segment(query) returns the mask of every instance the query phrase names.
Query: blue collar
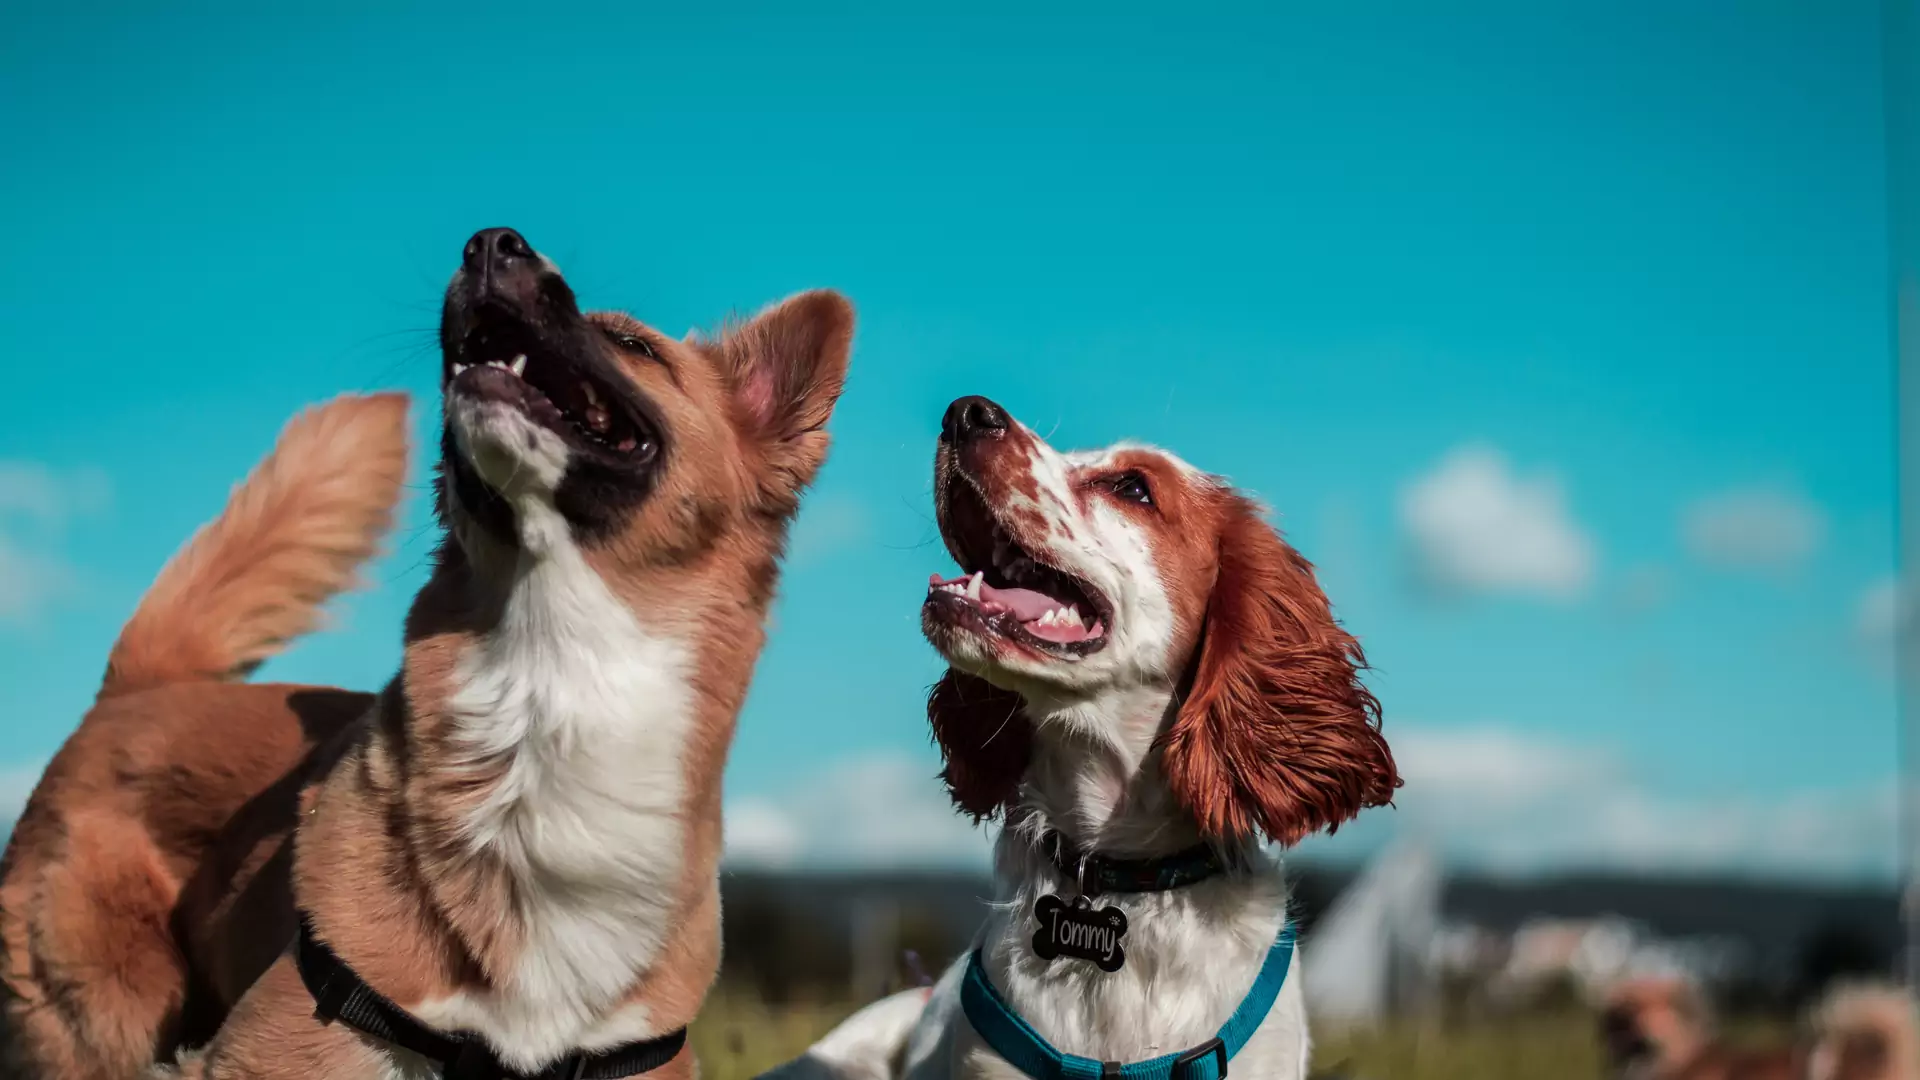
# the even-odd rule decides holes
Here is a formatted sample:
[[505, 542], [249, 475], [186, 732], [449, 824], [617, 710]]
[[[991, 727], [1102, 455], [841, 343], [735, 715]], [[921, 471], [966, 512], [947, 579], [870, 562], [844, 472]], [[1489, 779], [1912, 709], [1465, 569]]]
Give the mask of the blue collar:
[[1228, 1075], [1227, 1065], [1264, 1021], [1284, 985], [1294, 951], [1295, 931], [1290, 920], [1283, 928], [1264, 961], [1251, 989], [1214, 1038], [1186, 1051], [1124, 1065], [1066, 1054], [1056, 1049], [1013, 1011], [988, 980], [979, 949], [971, 955], [961, 991], [962, 1008], [973, 1029], [998, 1055], [1033, 1080], [1221, 1080]]

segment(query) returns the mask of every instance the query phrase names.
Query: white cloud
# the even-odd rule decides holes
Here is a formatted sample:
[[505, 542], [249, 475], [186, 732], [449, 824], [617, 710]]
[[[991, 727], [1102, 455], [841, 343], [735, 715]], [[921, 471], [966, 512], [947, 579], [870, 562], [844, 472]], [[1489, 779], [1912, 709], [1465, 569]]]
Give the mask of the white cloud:
[[779, 806], [769, 800], [749, 798], [732, 802], [726, 807], [724, 825], [726, 858], [732, 862], [759, 866], [784, 867], [792, 864], [804, 854], [808, 843], [797, 823]]
[[95, 469], [57, 470], [37, 462], [0, 461], [0, 622], [24, 623], [32, 621], [48, 604], [75, 585], [78, 575], [53, 549], [72, 516], [100, 511], [108, 502], [109, 488], [104, 474]]
[[1895, 577], [1890, 576], [1864, 587], [1855, 602], [1854, 625], [1856, 644], [1864, 653], [1864, 659], [1876, 670], [1884, 674], [1893, 674], [1899, 656], [1900, 634], [1909, 624], [1913, 616], [1913, 597], [1905, 593]]
[[1896, 806], [1894, 780], [1864, 789], [1813, 789], [1756, 797], [1699, 791], [1659, 792], [1638, 779], [1625, 756], [1603, 744], [1572, 741], [1484, 724], [1472, 727], [1400, 727], [1392, 740], [1406, 783], [1392, 812], [1374, 811], [1360, 820], [1370, 828], [1349, 830], [1316, 846], [1351, 854], [1382, 842], [1382, 831], [1399, 830], [1429, 839], [1455, 864], [1520, 873], [1569, 867], [1680, 871], [1726, 870], [1843, 877], [1893, 874], [1896, 861]]
[[103, 471], [91, 468], [58, 470], [39, 462], [0, 460], [0, 515], [16, 515], [57, 527], [75, 514], [102, 510], [108, 501], [109, 486]]
[[1772, 487], [1755, 487], [1726, 491], [1697, 500], [1682, 512], [1681, 532], [1690, 551], [1701, 561], [1718, 566], [1746, 569], [1778, 569], [1798, 565], [1814, 555], [1825, 538], [1826, 520], [1821, 508], [1796, 490]]
[[789, 565], [799, 565], [855, 545], [867, 536], [871, 524], [865, 504], [852, 496], [829, 493], [812, 497], [804, 501], [791, 533], [788, 560]]
[[1593, 576], [1596, 559], [1594, 542], [1571, 518], [1559, 482], [1550, 475], [1518, 476], [1498, 449], [1473, 444], [1449, 452], [1434, 469], [1402, 490], [1399, 514], [1424, 583], [1447, 591], [1527, 593], [1567, 599], [1585, 591]]
[[4, 532], [0, 530], [0, 622], [28, 623], [43, 610], [49, 602], [69, 589], [74, 584], [74, 574], [66, 562], [52, 555], [37, 554], [24, 548]]
[[[1405, 784], [1391, 809], [1370, 810], [1333, 837], [1309, 840], [1305, 853], [1339, 857], [1365, 854], [1399, 833], [1426, 839], [1454, 866], [1522, 873], [1568, 869], [1755, 872], [1840, 878], [1892, 875], [1897, 860], [1894, 780], [1860, 789], [1811, 789], [1752, 796], [1693, 790], [1664, 791], [1645, 783], [1626, 756], [1608, 744], [1559, 738], [1494, 724], [1444, 727], [1400, 724], [1391, 734]], [[786, 791], [730, 799], [726, 814], [726, 860], [735, 866], [869, 868], [988, 867], [992, 833], [954, 812], [930, 758], [889, 754], [845, 761], [819, 771]]]
[[768, 866], [962, 866], [985, 868], [990, 844], [987, 832], [956, 812], [936, 776], [939, 765], [930, 759], [890, 754], [843, 761], [813, 774], [789, 791], [731, 799], [726, 807], [726, 859], [735, 864]]
[[1448, 805], [1489, 803], [1528, 805], [1569, 789], [1590, 788], [1613, 779], [1618, 765], [1607, 755], [1585, 748], [1540, 740], [1494, 725], [1451, 729], [1411, 728], [1396, 732], [1393, 739], [1396, 761], [1410, 790]]
[[1891, 576], [1872, 584], [1862, 591], [1856, 605], [1855, 629], [1859, 637], [1870, 644], [1889, 644], [1909, 616], [1910, 602], [1903, 600], [1897, 579]]

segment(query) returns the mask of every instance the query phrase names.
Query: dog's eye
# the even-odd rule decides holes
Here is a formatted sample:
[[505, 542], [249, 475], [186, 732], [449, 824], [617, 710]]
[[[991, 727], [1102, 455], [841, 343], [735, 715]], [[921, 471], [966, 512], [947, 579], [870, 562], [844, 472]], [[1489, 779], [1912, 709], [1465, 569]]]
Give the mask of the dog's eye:
[[1120, 498], [1143, 505], [1154, 505], [1149, 487], [1144, 477], [1138, 473], [1129, 472], [1114, 479], [1112, 486], [1113, 493]]
[[608, 336], [613, 343], [622, 350], [652, 359], [658, 359], [653, 346], [644, 338], [637, 335], [615, 331], [609, 331]]

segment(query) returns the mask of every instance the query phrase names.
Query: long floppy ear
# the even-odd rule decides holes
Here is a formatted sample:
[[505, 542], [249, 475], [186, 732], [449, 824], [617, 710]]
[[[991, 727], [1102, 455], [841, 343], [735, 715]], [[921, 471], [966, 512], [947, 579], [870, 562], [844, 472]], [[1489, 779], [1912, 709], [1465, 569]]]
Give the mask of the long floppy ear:
[[1019, 694], [996, 687], [985, 680], [950, 668], [929, 693], [928, 718], [945, 764], [941, 775], [957, 808], [979, 821], [996, 816], [1012, 802], [1032, 754], [1033, 727]]
[[809, 483], [827, 454], [828, 440], [825, 426], [845, 383], [855, 318], [850, 301], [832, 290], [814, 290], [794, 295], [724, 333], [717, 346], [734, 398], [741, 428], [761, 449], [768, 469], [769, 495], [781, 502], [790, 499]]
[[1219, 535], [1219, 561], [1190, 690], [1165, 738], [1164, 761], [1173, 790], [1208, 836], [1231, 840], [1262, 833], [1287, 846], [1320, 829], [1333, 830], [1365, 808], [1388, 803], [1400, 782], [1390, 751], [1378, 728], [1378, 703], [1359, 678], [1366, 664], [1359, 643], [1338, 624], [1308, 562], [1281, 539], [1250, 501], [1236, 494], [1222, 493], [1229, 502]]

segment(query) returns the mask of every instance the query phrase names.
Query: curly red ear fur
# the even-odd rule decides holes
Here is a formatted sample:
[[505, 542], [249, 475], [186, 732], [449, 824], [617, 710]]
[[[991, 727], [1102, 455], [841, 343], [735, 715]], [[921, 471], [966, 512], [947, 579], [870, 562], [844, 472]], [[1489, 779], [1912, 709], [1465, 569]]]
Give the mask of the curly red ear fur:
[[1034, 729], [1018, 693], [993, 686], [985, 680], [950, 668], [929, 693], [928, 716], [945, 764], [941, 775], [957, 807], [978, 821], [995, 816], [1012, 802], [1031, 756]]
[[1218, 533], [1219, 564], [1209, 600], [1191, 689], [1164, 739], [1164, 765], [1174, 791], [1207, 835], [1223, 839], [1246, 838], [1260, 832], [1288, 846], [1318, 830], [1333, 830], [1365, 808], [1388, 803], [1400, 782], [1390, 751], [1378, 728], [1378, 703], [1359, 679], [1366, 663], [1358, 642], [1337, 624], [1308, 562], [1285, 543], [1245, 497], [1223, 492], [1227, 505]]

